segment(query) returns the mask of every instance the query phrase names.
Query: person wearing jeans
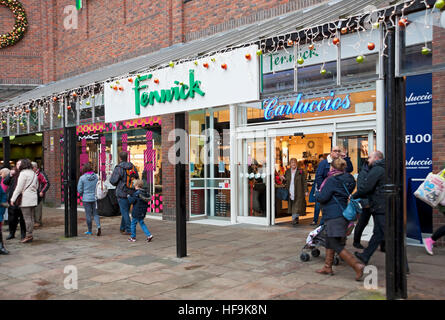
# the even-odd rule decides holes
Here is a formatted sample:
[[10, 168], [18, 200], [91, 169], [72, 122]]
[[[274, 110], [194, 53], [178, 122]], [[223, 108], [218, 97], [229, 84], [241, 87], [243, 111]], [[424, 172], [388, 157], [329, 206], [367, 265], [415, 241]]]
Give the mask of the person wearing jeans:
[[153, 237], [144, 222], [148, 207], [148, 204], [151, 200], [150, 196], [143, 188], [143, 180], [135, 180], [134, 184], [136, 192], [132, 195], [128, 195], [129, 203], [133, 204], [132, 218], [131, 225], [131, 237], [127, 240], [130, 242], [136, 242], [136, 226], [138, 222], [147, 238], [146, 237], [146, 241], [149, 242], [153, 239]]
[[92, 217], [93, 215], [96, 224], [97, 230], [96, 236], [101, 236], [101, 230], [100, 219], [98, 213], [96, 209], [96, 188], [98, 180], [97, 176], [93, 171], [91, 162], [85, 163], [82, 169], [83, 175], [80, 177], [77, 188], [78, 193], [82, 196], [82, 200], [86, 215], [86, 221], [88, 230], [84, 233], [87, 235], [92, 235]]
[[122, 218], [121, 219], [120, 232], [123, 234], [130, 235], [130, 219], [129, 215], [130, 205], [128, 198], [128, 195], [132, 195], [135, 191], [133, 184], [134, 180], [140, 179], [136, 168], [131, 162], [127, 162], [128, 155], [127, 152], [121, 151], [119, 154], [120, 163], [114, 169], [110, 179], [110, 183], [114, 186], [116, 186], [116, 195], [120, 209], [121, 214]]

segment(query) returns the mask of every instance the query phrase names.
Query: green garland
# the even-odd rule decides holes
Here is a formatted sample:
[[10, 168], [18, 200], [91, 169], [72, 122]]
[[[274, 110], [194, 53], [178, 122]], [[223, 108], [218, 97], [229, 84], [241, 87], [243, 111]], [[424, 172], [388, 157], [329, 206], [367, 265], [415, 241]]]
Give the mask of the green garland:
[[15, 24], [12, 31], [6, 34], [0, 35], [0, 48], [4, 48], [8, 46], [12, 46], [22, 39], [28, 27], [28, 23], [25, 11], [23, 5], [19, 1], [15, 0], [0, 0], [0, 5], [4, 5], [8, 7], [13, 13], [15, 18]]

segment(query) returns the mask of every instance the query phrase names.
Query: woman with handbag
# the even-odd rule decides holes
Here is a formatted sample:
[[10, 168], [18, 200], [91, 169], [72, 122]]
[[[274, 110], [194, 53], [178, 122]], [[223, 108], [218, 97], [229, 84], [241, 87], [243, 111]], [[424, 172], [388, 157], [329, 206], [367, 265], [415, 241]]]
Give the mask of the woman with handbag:
[[325, 265], [321, 270], [317, 270], [317, 273], [334, 275], [332, 268], [335, 252], [350, 266], [355, 270], [357, 282], [362, 279], [364, 266], [350, 252], [345, 249], [345, 239], [349, 222], [343, 215], [344, 208], [347, 207], [349, 195], [354, 189], [356, 184], [353, 176], [345, 171], [347, 164], [345, 160], [338, 158], [331, 163], [331, 168], [326, 179], [322, 183], [320, 190], [316, 195], [316, 200], [321, 204], [325, 221], [326, 229], [326, 252]]
[[20, 161], [18, 182], [11, 199], [11, 206], [17, 205], [21, 208], [26, 226], [26, 237], [20, 242], [25, 243], [33, 241], [34, 215], [35, 209], [38, 203], [38, 177], [32, 169], [32, 165], [30, 159], [24, 159]]

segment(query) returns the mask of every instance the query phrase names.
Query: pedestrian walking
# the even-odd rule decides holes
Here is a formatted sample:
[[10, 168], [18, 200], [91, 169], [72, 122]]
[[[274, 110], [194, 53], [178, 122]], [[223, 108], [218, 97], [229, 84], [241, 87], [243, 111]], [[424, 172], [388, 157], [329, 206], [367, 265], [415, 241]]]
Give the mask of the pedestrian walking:
[[286, 170], [284, 177], [286, 184], [286, 188], [289, 192], [288, 209], [288, 213], [292, 213], [292, 224], [295, 225], [299, 223], [299, 216], [305, 214], [306, 202], [305, 197], [308, 196], [308, 189], [305, 171], [301, 168], [297, 168], [298, 164], [297, 159], [293, 158], [290, 161], [290, 168]]
[[[330, 170], [331, 164], [334, 160], [339, 158], [344, 159], [347, 165], [345, 170], [348, 174], [353, 171], [353, 167], [352, 163], [350, 159], [344, 151], [338, 146], [335, 146], [331, 149], [331, 153], [324, 159], [320, 162], [317, 168], [314, 182], [315, 194], [318, 192], [323, 182], [328, 176]], [[314, 209], [314, 220], [312, 224], [316, 224], [318, 221], [320, 209], [321, 208], [320, 204], [316, 201]], [[324, 224], [324, 216], [323, 213], [321, 218], [320, 225]]]
[[[9, 175], [10, 171], [10, 169], [5, 167], [1, 169], [0, 170], [0, 177], [1, 179], [0, 186], [3, 190], [5, 192], [6, 199], [7, 198], [8, 189], [8, 186], [5, 184], [4, 183], [5, 178]], [[5, 208], [4, 216], [3, 218], [3, 222], [5, 225], [8, 224], [8, 208]], [[6, 202], [8, 202], [7, 199]]]
[[376, 151], [371, 153], [368, 159], [368, 166], [363, 169], [363, 175], [357, 186], [357, 191], [352, 196], [352, 198], [368, 198], [369, 201], [370, 211], [374, 221], [374, 227], [373, 234], [366, 249], [364, 249], [363, 253], [355, 252], [355, 256], [361, 260], [365, 264], [367, 264], [373, 254], [378, 247], [384, 240], [385, 218], [385, 212], [386, 202], [385, 195], [383, 191], [383, 186], [385, 183], [385, 169], [383, 152]]
[[38, 228], [42, 226], [43, 225], [42, 220], [42, 216], [43, 202], [45, 195], [48, 190], [50, 186], [50, 184], [49, 180], [47, 176], [43, 171], [39, 169], [38, 165], [36, 162], [32, 162], [33, 171], [35, 172], [38, 178], [39, 185], [38, 190], [38, 204], [35, 211], [35, 223], [34, 228]]
[[335, 252], [356, 272], [356, 280], [360, 281], [363, 275], [363, 270], [365, 266], [355, 259], [355, 258], [345, 247], [347, 231], [349, 222], [343, 217], [343, 210], [347, 206], [349, 195], [354, 189], [356, 184], [353, 176], [345, 171], [347, 167], [347, 163], [344, 159], [338, 158], [331, 161], [331, 168], [325, 181], [320, 185], [320, 190], [316, 195], [316, 200], [320, 202], [326, 226], [326, 251], [325, 264], [323, 268], [317, 271], [317, 273], [334, 275], [332, 268]]
[[26, 237], [20, 242], [25, 243], [32, 242], [33, 238], [34, 218], [35, 209], [38, 201], [37, 196], [38, 184], [38, 180], [37, 176], [32, 169], [31, 161], [28, 159], [22, 159], [18, 170], [20, 170], [16, 188], [15, 189], [11, 199], [11, 206], [17, 205], [21, 208], [26, 226]]
[[135, 180], [139, 179], [137, 169], [131, 162], [127, 162], [127, 158], [128, 156], [127, 152], [121, 151], [119, 155], [120, 162], [115, 168], [110, 179], [110, 183], [114, 186], [116, 186], [116, 195], [122, 216], [121, 220], [120, 231], [122, 234], [131, 235], [130, 222], [129, 209], [130, 211], [130, 204], [128, 199], [128, 195], [132, 195], [135, 191], [133, 184]]
[[9, 254], [9, 253], [8, 249], [7, 251], [4, 245], [2, 231], [4, 218], [4, 214], [7, 206], [7, 196], [5, 192], [1, 186], [0, 188], [0, 254]]
[[[441, 226], [433, 233], [431, 237], [423, 239], [424, 246], [426, 251], [429, 255], [434, 255], [433, 251], [433, 247], [436, 241], [438, 241], [441, 237], [445, 236], [445, 226]], [[445, 214], [445, 210], [443, 209], [440, 210], [440, 211]]]
[[[21, 236], [22, 241], [26, 236], [26, 226], [25, 222], [21, 208], [17, 205], [11, 205], [8, 209], [8, 214], [9, 234], [5, 240], [10, 240], [15, 238], [15, 234], [18, 224], [20, 224]], [[16, 188], [19, 175], [19, 168], [22, 161], [18, 160], [15, 167], [11, 169], [10, 173], [3, 179], [3, 183], [8, 186], [7, 193], [7, 200], [9, 204]]]
[[92, 235], [92, 219], [93, 217], [97, 228], [96, 235], [99, 236], [101, 235], [101, 230], [100, 219], [99, 215], [97, 211], [97, 205], [96, 188], [98, 180], [98, 176], [94, 173], [91, 162], [89, 162], [84, 164], [82, 171], [83, 175], [79, 178], [77, 189], [78, 193], [82, 196], [82, 200], [85, 211], [86, 216], [87, 230], [85, 233], [87, 235]]
[[153, 239], [153, 236], [144, 222], [148, 207], [148, 204], [151, 198], [149, 194], [143, 188], [143, 180], [135, 180], [134, 185], [136, 192], [132, 195], [128, 195], [128, 197], [130, 204], [133, 204], [132, 216], [131, 227], [131, 235], [128, 241], [132, 242], [136, 242], [136, 226], [139, 222], [139, 224], [146, 236], [146, 241], [149, 242]]

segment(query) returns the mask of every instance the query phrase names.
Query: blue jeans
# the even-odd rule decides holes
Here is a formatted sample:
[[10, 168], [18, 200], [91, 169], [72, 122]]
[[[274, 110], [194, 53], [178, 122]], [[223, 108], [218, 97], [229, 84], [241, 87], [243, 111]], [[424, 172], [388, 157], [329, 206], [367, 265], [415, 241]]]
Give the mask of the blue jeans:
[[[319, 202], [315, 202], [314, 215], [313, 221], [316, 223], [318, 223], [319, 216], [320, 212], [320, 204]], [[324, 224], [324, 217], [322, 214], [322, 218], [320, 222], [320, 225]]]
[[149, 237], [151, 234], [144, 222], [144, 219], [139, 219], [133, 218], [131, 222], [131, 236], [132, 238], [136, 238], [136, 226], [138, 222], [140, 226], [141, 226], [141, 228], [147, 237]]
[[96, 225], [97, 228], [100, 228], [100, 218], [96, 209], [96, 202], [83, 202], [84, 210], [85, 208], [87, 226], [88, 228], [88, 232], [92, 232], [92, 217], [93, 215]]
[[129, 214], [130, 206], [129, 200], [125, 198], [118, 198], [118, 203], [120, 208], [121, 216], [122, 216], [121, 221], [120, 230], [125, 232], [130, 233], [130, 218]]

